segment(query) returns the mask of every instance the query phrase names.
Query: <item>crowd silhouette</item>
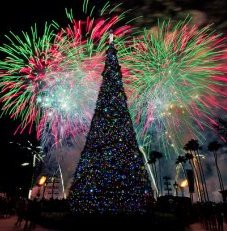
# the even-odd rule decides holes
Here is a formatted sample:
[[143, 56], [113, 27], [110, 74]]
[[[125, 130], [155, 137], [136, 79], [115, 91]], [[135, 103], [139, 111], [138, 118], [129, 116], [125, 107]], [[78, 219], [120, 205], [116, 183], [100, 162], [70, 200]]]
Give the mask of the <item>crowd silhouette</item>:
[[[227, 203], [203, 202], [198, 202], [191, 204], [190, 198], [184, 197], [180, 197], [169, 195], [160, 197], [157, 201], [153, 200], [150, 204], [149, 212], [143, 221], [147, 222], [152, 227], [175, 227], [176, 231], [181, 230], [193, 223], [200, 223], [205, 230], [218, 231], [224, 231], [224, 224], [227, 220]], [[70, 213], [67, 199], [52, 199], [48, 200], [42, 199], [40, 200], [36, 199], [30, 200], [22, 197], [15, 199], [0, 197], [0, 219], [6, 219], [12, 216], [18, 216], [14, 226], [24, 230], [34, 230], [37, 224], [59, 230], [69, 230], [77, 224], [79, 224], [81, 217], [73, 217]], [[81, 224], [88, 221], [92, 217], [86, 217], [81, 219]], [[101, 218], [100, 222], [104, 221]], [[125, 217], [121, 220], [124, 221]]]

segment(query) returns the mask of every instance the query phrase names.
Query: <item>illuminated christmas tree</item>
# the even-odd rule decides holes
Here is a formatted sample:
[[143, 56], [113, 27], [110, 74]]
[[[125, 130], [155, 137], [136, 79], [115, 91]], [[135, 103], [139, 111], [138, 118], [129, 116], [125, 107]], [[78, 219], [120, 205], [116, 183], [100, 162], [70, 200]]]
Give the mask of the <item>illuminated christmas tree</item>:
[[103, 74], [103, 80], [98, 97], [95, 111], [84, 149], [81, 154], [81, 158], [77, 167], [69, 196], [71, 209], [76, 214], [130, 214], [145, 213], [147, 209], [147, 205], [152, 196], [152, 191], [144, 165], [143, 157], [139, 150], [133, 126], [127, 106], [127, 100], [122, 81], [122, 76], [113, 42], [110, 42], [106, 57], [105, 68]]

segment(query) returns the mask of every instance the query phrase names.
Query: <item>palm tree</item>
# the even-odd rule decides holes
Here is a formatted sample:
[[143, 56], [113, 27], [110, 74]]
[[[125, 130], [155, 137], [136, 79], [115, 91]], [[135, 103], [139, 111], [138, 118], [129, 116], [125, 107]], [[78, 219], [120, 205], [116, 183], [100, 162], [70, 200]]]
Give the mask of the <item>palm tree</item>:
[[223, 191], [224, 191], [224, 186], [220, 170], [218, 164], [218, 157], [217, 152], [220, 148], [222, 145], [216, 141], [212, 141], [214, 142], [210, 142], [208, 146], [208, 150], [211, 152], [213, 152], [213, 154], [215, 162], [217, 172], [220, 186], [220, 190]]
[[198, 165], [199, 172], [199, 176], [201, 180], [201, 183], [204, 195], [204, 199], [208, 201], [209, 201], [209, 198], [206, 183], [205, 177], [203, 169], [201, 162], [201, 159], [199, 153], [200, 146], [199, 145], [198, 140], [191, 139], [184, 147], [185, 150], [191, 152], [189, 153], [194, 154], [196, 161]]

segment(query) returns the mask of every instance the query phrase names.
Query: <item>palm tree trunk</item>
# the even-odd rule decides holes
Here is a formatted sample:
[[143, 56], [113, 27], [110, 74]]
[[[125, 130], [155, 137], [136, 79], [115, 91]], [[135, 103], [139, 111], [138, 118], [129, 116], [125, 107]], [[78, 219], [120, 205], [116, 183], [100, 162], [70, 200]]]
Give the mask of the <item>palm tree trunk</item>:
[[196, 154], [197, 158], [200, 171], [202, 182], [203, 188], [205, 193], [205, 197], [207, 201], [209, 201], [209, 197], [207, 188], [206, 181], [203, 169], [201, 162], [201, 161], [198, 151], [196, 151]]
[[218, 164], [217, 154], [214, 150], [213, 154], [214, 154], [215, 163], [217, 171], [219, 182], [220, 186], [220, 190], [223, 191], [224, 191], [224, 186], [221, 174]]
[[160, 162], [160, 159], [158, 159], [159, 165], [159, 174], [160, 188], [160, 193], [162, 197], [163, 194], [162, 181], [162, 174]]
[[216, 166], [218, 174], [220, 185], [221, 192], [222, 191], [224, 191], [224, 187], [222, 178], [221, 173], [217, 164], [216, 165]]

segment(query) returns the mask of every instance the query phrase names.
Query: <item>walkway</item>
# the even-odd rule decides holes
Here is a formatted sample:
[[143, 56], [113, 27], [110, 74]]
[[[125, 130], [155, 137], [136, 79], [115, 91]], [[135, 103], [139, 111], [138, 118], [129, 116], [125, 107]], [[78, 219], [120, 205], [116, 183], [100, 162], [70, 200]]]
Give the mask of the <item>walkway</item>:
[[[23, 231], [23, 228], [24, 222], [23, 222], [21, 227], [19, 227], [15, 226], [15, 221], [16, 223], [17, 217], [15, 216], [13, 216], [8, 218], [2, 219], [1, 217], [0, 222], [0, 231]], [[32, 231], [54, 231], [56, 230], [50, 229], [48, 229], [43, 227], [39, 225], [38, 226], [37, 224], [35, 229], [32, 229]]]

